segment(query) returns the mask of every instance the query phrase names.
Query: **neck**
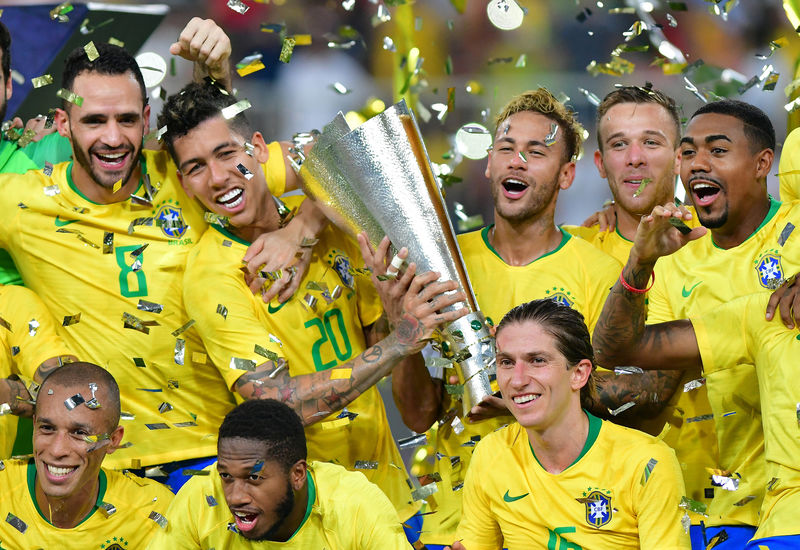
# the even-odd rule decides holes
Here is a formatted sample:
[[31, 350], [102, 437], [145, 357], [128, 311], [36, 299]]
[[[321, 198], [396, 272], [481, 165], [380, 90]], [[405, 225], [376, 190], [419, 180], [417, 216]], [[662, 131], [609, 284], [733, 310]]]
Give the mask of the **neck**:
[[746, 211], [741, 219], [735, 220], [729, 219], [723, 227], [717, 228], [711, 230], [713, 241], [717, 246], [723, 249], [729, 249], [740, 245], [749, 237], [753, 234], [764, 221], [769, 211], [771, 203], [767, 195], [761, 200], [752, 202], [754, 206]]
[[264, 203], [260, 205], [255, 220], [250, 224], [246, 226], [232, 227], [231, 232], [246, 241], [251, 243], [255, 241], [260, 235], [272, 232], [280, 229], [282, 220], [278, 212], [277, 206], [271, 194], [267, 194]]
[[87, 198], [94, 203], [103, 204], [110, 204], [125, 201], [135, 192], [139, 185], [141, 177], [141, 164], [137, 162], [136, 167], [131, 174], [130, 178], [115, 192], [113, 188], [107, 188], [96, 183], [89, 174], [82, 169], [77, 162], [73, 162], [71, 175], [73, 182], [78, 190]]
[[549, 426], [542, 431], [535, 428], [525, 428], [531, 446], [538, 460], [546, 471], [556, 474], [561, 472], [574, 463], [580, 455], [588, 438], [589, 424], [588, 417], [578, 406], [574, 406], [555, 424]]
[[495, 211], [495, 225], [489, 232], [489, 242], [495, 250], [507, 264], [514, 266], [521, 266], [526, 265], [557, 248], [563, 238], [563, 234], [554, 224], [552, 216], [546, 216], [515, 223], [501, 217]]
[[38, 508], [51, 524], [59, 528], [68, 529], [77, 526], [93, 509], [98, 498], [99, 486], [99, 477], [95, 477], [93, 482], [81, 487], [76, 493], [65, 497], [50, 497], [43, 492], [39, 483], [35, 482], [35, 495]]
[[300, 490], [295, 492], [294, 499], [295, 497], [294, 506], [290, 514], [284, 522], [282, 527], [275, 534], [274, 541], [279, 542], [286, 542], [293, 536], [300, 527], [303, 521], [308, 505], [309, 494], [308, 493], [308, 481], [307, 481]]

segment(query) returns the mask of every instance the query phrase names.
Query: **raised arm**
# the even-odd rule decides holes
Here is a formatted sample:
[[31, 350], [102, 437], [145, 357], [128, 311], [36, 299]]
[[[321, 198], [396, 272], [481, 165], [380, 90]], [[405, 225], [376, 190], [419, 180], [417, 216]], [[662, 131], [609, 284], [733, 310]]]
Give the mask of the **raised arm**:
[[245, 399], [260, 398], [271, 398], [283, 401], [296, 411], [306, 425], [312, 424], [347, 405], [389, 373], [404, 358], [419, 352], [435, 330], [443, 324], [461, 317], [467, 312], [465, 308], [443, 313], [438, 310], [463, 300], [464, 296], [460, 292], [448, 296], [443, 293], [456, 289], [456, 282], [435, 282], [437, 274], [430, 273], [414, 278], [402, 300], [402, 319], [387, 337], [367, 349], [358, 357], [336, 368], [305, 375], [291, 377], [285, 365], [269, 361], [258, 366], [254, 372], [242, 375], [233, 386]]
[[211, 19], [201, 19], [197, 17], [193, 17], [182, 30], [177, 41], [170, 46], [170, 53], [194, 62], [193, 79], [199, 83], [207, 76], [212, 78], [230, 91], [232, 87], [230, 63], [231, 47], [230, 39], [222, 29]]

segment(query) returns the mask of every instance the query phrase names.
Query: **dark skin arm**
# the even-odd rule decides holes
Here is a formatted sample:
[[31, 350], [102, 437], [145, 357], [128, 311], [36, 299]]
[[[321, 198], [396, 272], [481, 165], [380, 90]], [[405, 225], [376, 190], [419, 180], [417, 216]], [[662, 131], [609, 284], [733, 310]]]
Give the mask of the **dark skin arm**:
[[[273, 362], [269, 361], [258, 366], [255, 371], [241, 376], [233, 386], [245, 399], [270, 398], [282, 401], [294, 409], [306, 425], [310, 425], [343, 408], [384, 377], [404, 358], [419, 352], [436, 328], [443, 323], [452, 321], [466, 314], [466, 309], [440, 313], [430, 305], [430, 300], [439, 299], [441, 308], [464, 299], [461, 293], [445, 296], [444, 292], [455, 289], [456, 284], [452, 282], [434, 283], [438, 274], [428, 273], [414, 279], [403, 299], [403, 316], [391, 334], [366, 350], [356, 358], [334, 369], [291, 377], [286, 367], [275, 370], [279, 367]], [[341, 374], [343, 369], [351, 369], [348, 378], [332, 379], [332, 373]]]
[[[11, 409], [11, 413], [19, 416], [28, 417], [32, 417], [34, 406], [29, 402], [33, 399], [24, 383], [15, 374], [5, 379], [0, 380], [0, 403], [8, 403]], [[35, 373], [35, 379], [39, 384], [51, 373], [58, 368], [64, 363], [78, 360], [73, 356], [58, 356], [46, 360], [40, 364]]]

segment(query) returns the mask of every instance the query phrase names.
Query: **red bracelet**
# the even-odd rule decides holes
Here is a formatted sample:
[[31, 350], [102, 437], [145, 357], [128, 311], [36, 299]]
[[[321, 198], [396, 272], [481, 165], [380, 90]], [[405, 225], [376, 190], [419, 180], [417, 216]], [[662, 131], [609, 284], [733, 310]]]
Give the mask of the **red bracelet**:
[[648, 292], [653, 286], [655, 281], [655, 274], [654, 270], [651, 274], [651, 281], [650, 286], [644, 289], [638, 289], [632, 286], [626, 282], [621, 272], [619, 280], [623, 287], [628, 291], [635, 294], [644, 294]]

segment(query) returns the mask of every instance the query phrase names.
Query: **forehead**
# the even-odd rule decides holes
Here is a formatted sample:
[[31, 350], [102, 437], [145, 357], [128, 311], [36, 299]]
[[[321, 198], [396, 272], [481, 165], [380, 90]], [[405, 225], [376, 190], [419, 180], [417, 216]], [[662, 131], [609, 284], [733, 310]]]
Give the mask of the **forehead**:
[[70, 410], [64, 402], [77, 394], [81, 395], [85, 401], [91, 400], [92, 393], [87, 380], [87, 384], [76, 384], [67, 386], [49, 385], [40, 390], [37, 397], [36, 414], [41, 417], [47, 417], [49, 421], [59, 425], [68, 425], [76, 422], [84, 424], [100, 425], [106, 421], [106, 411], [111, 409], [103, 407], [105, 392], [99, 387], [95, 392], [95, 396], [101, 406], [96, 409], [91, 409], [82, 403]]
[[83, 71], [76, 76], [73, 82], [72, 91], [83, 98], [82, 106], [71, 104], [69, 108], [75, 112], [84, 113], [92, 112], [99, 109], [124, 111], [131, 110], [141, 111], [144, 107], [141, 89], [133, 73], [129, 71], [123, 74], [115, 75], [107, 75], [92, 71]]
[[724, 135], [732, 140], [745, 139], [744, 132], [744, 125], [742, 121], [734, 116], [717, 113], [705, 113], [691, 118], [686, 128], [685, 135], [696, 139], [711, 135]]
[[550, 351], [555, 349], [555, 339], [549, 332], [545, 331], [539, 323], [532, 321], [524, 321], [509, 324], [503, 327], [497, 334], [496, 342], [498, 352], [514, 354], [519, 353], [525, 353], [535, 351]]
[[499, 124], [495, 138], [495, 142], [507, 138], [522, 144], [532, 141], [544, 142], [547, 135], [551, 133], [552, 124], [558, 124], [559, 127], [555, 143], [548, 147], [561, 153], [565, 150], [564, 133], [564, 128], [554, 119], [541, 113], [532, 111], [523, 111], [513, 114]]
[[668, 110], [662, 105], [655, 103], [642, 103], [627, 102], [614, 105], [608, 109], [600, 120], [601, 132], [606, 133], [610, 131], [624, 131], [639, 128], [645, 129], [650, 128], [663, 131], [674, 124]]

